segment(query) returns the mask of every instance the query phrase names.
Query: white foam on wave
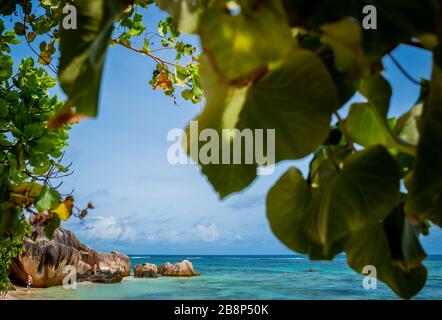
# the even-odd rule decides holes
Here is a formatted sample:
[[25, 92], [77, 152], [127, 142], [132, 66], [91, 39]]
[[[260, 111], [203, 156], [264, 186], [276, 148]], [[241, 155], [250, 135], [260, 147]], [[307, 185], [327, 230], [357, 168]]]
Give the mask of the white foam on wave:
[[308, 258], [300, 257], [285, 257], [262, 257], [263, 258], [255, 257], [230, 257], [228, 258], [220, 258], [218, 259], [225, 260], [305, 260]]

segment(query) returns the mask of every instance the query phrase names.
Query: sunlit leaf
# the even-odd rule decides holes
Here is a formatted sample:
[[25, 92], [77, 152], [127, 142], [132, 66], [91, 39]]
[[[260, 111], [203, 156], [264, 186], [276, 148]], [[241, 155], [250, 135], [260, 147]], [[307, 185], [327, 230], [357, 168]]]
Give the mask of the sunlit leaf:
[[57, 204], [60, 199], [60, 194], [55, 190], [51, 188], [47, 187], [45, 187], [42, 191], [38, 200], [35, 205], [37, 209], [41, 212], [47, 211], [48, 210], [52, 208]]
[[51, 211], [52, 214], [56, 214], [60, 220], [65, 221], [67, 221], [71, 216], [74, 203], [74, 200], [72, 196], [68, 196], [63, 202], [61, 202], [53, 209]]
[[114, 21], [122, 11], [124, 1], [120, 0], [98, 0], [94, 1], [84, 0], [76, 0], [75, 5], [78, 16], [78, 29], [70, 29], [60, 28], [61, 32], [60, 51], [61, 53], [59, 71], [59, 80], [62, 88], [68, 96], [75, 108], [77, 114], [91, 117], [96, 116], [98, 108], [102, 74], [108, 44], [113, 28]]
[[292, 45], [290, 28], [285, 20], [281, 18], [281, 10], [279, 1], [261, 1], [253, 0], [249, 2], [240, 2], [241, 7], [239, 13], [229, 11], [224, 1], [217, 1], [209, 8], [205, 10], [201, 18], [199, 32], [204, 50], [220, 76], [230, 80], [245, 76], [254, 71], [265, 66], [270, 62], [285, 56]]
[[403, 298], [411, 298], [421, 290], [425, 284], [427, 275], [427, 271], [425, 267], [420, 265], [406, 273], [401, 267], [394, 263], [394, 259], [391, 255], [389, 243], [386, 236], [382, 222], [369, 226], [360, 232], [352, 234], [345, 244], [345, 252], [347, 257], [347, 261], [350, 267], [361, 274], [367, 266], [374, 266], [376, 269], [376, 274], [379, 279], [384, 282], [397, 294]]
[[309, 254], [311, 258], [322, 257], [332, 257], [338, 253], [345, 238], [385, 218], [396, 204], [399, 197], [399, 175], [397, 166], [394, 160], [383, 147], [374, 147], [348, 157], [329, 175], [324, 175], [315, 187], [310, 187], [306, 182], [299, 171], [293, 168], [288, 171], [275, 185], [269, 192], [267, 200], [267, 215], [273, 231], [278, 238], [290, 248], [300, 253]]

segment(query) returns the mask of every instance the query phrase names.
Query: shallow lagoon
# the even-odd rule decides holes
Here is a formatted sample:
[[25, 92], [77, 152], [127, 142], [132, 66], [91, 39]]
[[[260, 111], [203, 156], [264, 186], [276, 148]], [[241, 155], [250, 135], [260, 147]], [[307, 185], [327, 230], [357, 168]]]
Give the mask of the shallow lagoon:
[[[79, 284], [77, 290], [66, 290], [61, 287], [55, 287], [47, 289], [36, 289], [26, 294], [26, 298], [35, 299], [191, 299], [384, 299], [398, 299], [384, 283], [378, 282], [376, 290], [365, 290], [362, 286], [363, 277], [350, 270], [346, 264], [344, 256], [340, 256], [331, 262], [313, 262], [301, 256], [141, 256], [131, 256], [132, 269], [137, 264], [148, 262], [158, 264], [168, 261], [173, 263], [187, 258], [193, 263], [195, 268], [202, 275], [189, 278], [161, 277], [154, 279], [136, 279], [132, 277], [128, 277], [118, 284], [97, 284], [85, 283]], [[427, 285], [415, 299], [442, 299], [442, 256], [430, 256], [425, 263], [429, 270]]]

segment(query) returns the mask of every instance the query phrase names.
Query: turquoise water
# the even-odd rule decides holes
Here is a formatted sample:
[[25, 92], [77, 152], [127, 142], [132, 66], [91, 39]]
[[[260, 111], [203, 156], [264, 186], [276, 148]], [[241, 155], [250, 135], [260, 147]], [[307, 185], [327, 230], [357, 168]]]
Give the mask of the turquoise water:
[[[132, 277], [125, 278], [120, 284], [80, 284], [77, 290], [66, 290], [61, 287], [56, 287], [40, 290], [30, 293], [32, 298], [51, 299], [206, 299], [396, 299], [395, 295], [383, 283], [379, 282], [376, 290], [365, 290], [362, 286], [362, 277], [348, 268], [345, 262], [345, 257], [341, 256], [330, 262], [312, 262], [300, 256], [148, 256], [131, 256], [132, 266], [147, 262], [158, 264], [168, 261], [173, 263], [188, 258], [192, 263], [201, 276], [188, 278], [162, 277], [154, 279], [136, 279]], [[429, 276], [426, 287], [415, 299], [442, 299], [442, 256], [430, 256], [425, 263], [429, 270]], [[307, 272], [313, 268], [317, 272]]]

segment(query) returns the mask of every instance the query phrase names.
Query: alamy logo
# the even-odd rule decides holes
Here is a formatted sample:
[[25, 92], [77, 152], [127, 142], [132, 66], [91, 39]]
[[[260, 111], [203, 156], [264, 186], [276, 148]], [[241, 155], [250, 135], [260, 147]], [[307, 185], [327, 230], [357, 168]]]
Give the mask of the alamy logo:
[[67, 290], [76, 290], [77, 288], [77, 271], [75, 267], [71, 265], [66, 265], [63, 270], [63, 274], [66, 275], [63, 279], [63, 288]]
[[65, 30], [72, 30], [70, 29], [76, 30], [77, 28], [77, 10], [75, 6], [68, 4], [66, 4], [63, 8], [63, 12], [66, 16], [63, 18], [62, 25]]
[[377, 289], [377, 270], [375, 266], [371, 265], [367, 265], [363, 268], [362, 273], [364, 274], [368, 274], [364, 277], [363, 282], [363, 288], [367, 290]]
[[237, 129], [222, 129], [221, 134], [215, 129], [207, 128], [199, 131], [197, 121], [191, 121], [189, 129], [189, 138], [184, 130], [180, 129], [176, 129], [170, 130], [167, 137], [167, 141], [174, 142], [169, 148], [167, 154], [167, 158], [170, 164], [175, 165], [182, 164], [187, 165], [192, 163], [183, 150], [182, 145], [187, 151], [187, 147], [191, 157], [195, 162], [203, 165], [214, 164], [256, 164], [259, 166], [258, 175], [270, 175], [274, 172], [275, 156], [275, 129], [245, 129], [241, 130]]
[[366, 5], [363, 9], [363, 14], [365, 14], [365, 15], [362, 21], [362, 25], [363, 29], [368, 30], [377, 30], [377, 8], [373, 5]]

